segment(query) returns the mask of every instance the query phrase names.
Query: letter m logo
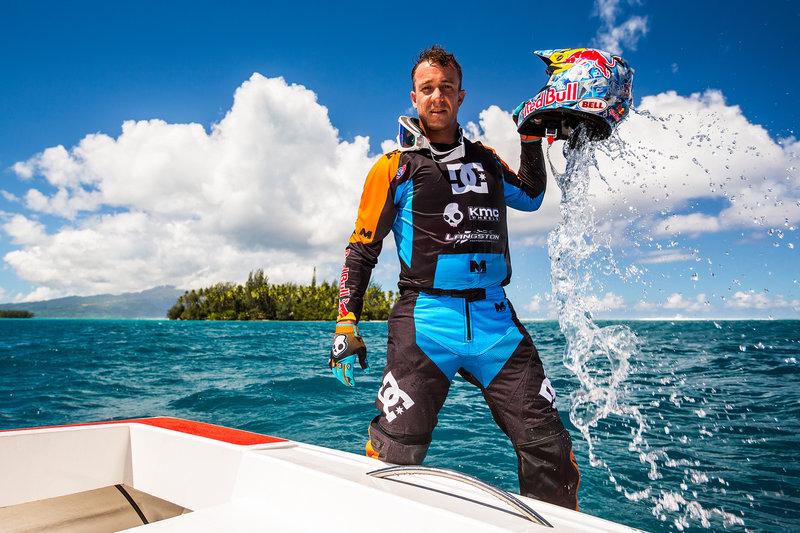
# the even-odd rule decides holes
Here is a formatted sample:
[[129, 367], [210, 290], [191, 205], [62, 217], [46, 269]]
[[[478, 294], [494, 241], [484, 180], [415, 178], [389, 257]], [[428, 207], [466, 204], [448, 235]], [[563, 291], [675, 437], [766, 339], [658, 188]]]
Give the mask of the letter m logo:
[[470, 273], [486, 273], [486, 263], [484, 259], [479, 262], [471, 260], [470, 263]]
[[362, 236], [366, 238], [367, 239], [371, 239], [373, 234], [373, 232], [371, 231], [367, 231], [363, 228], [362, 227], [359, 233], [359, 236]]

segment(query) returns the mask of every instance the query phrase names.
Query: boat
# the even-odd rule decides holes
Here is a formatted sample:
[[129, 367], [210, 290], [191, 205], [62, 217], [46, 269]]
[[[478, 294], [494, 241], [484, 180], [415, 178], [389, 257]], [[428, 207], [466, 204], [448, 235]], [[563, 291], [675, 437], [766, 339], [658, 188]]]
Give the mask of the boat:
[[200, 422], [162, 417], [41, 428], [0, 430], [0, 529], [5, 532], [54, 531], [90, 533], [126, 530], [148, 533], [203, 532], [389, 532], [416, 533], [431, 531], [488, 532], [628, 532], [637, 530], [583, 513], [506, 492], [473, 477], [455, 471], [425, 466], [398, 466], [343, 451]]

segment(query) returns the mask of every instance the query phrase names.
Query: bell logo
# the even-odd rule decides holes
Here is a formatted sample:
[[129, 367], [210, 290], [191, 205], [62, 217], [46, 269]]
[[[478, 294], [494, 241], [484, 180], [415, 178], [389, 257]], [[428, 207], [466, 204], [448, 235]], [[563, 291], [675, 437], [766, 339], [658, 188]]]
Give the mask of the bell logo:
[[470, 273], [486, 273], [487, 269], [485, 259], [479, 262], [471, 260], [470, 263]]
[[587, 98], [579, 101], [579, 108], [585, 111], [595, 113], [599, 113], [607, 108], [607, 102], [600, 98]]

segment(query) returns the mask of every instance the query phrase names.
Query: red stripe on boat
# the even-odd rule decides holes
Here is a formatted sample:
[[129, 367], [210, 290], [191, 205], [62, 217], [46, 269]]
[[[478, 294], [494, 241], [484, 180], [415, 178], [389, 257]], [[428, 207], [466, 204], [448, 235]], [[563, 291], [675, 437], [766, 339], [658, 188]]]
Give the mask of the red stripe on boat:
[[[44, 427], [40, 428], [25, 428], [29, 429], [48, 429], [117, 424], [142, 424], [178, 432], [207, 438], [236, 445], [244, 446], [284, 442], [288, 440], [251, 432], [205, 423], [169, 417], [150, 418], [76, 424]], [[14, 431], [22, 431], [22, 429], [0, 431], [0, 433]]]

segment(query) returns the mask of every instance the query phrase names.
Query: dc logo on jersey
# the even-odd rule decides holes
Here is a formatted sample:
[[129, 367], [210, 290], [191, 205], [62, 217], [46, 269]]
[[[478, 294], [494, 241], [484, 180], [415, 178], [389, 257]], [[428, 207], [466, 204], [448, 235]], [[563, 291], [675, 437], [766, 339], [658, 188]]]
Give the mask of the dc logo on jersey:
[[449, 182], [451, 183], [453, 194], [463, 194], [467, 192], [484, 193], [488, 193], [488, 186], [484, 169], [480, 163], [472, 163], [460, 164], [448, 164], [447, 166], [449, 173]]
[[[384, 378], [382, 385], [378, 392], [377, 397], [379, 401], [383, 404], [383, 410], [386, 416], [387, 421], [390, 422], [414, 405], [414, 402], [408, 394], [399, 388], [398, 383], [389, 371]], [[402, 404], [392, 409], [397, 403]]]

